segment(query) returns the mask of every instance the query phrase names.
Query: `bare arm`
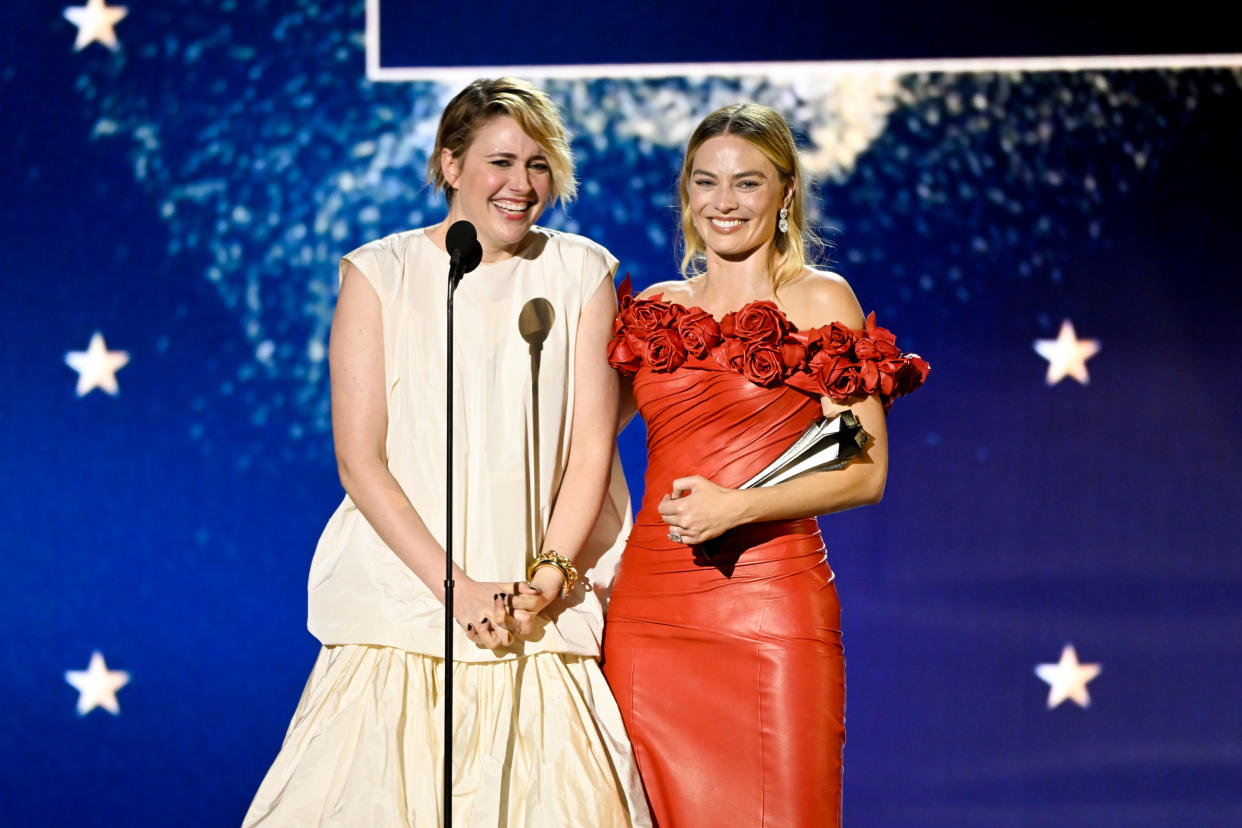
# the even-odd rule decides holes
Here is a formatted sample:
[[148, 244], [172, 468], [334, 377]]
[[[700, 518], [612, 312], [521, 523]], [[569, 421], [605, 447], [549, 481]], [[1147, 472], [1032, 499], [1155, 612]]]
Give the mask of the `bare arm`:
[[619, 399], [616, 431], [619, 435], [628, 425], [637, 413], [637, 404], [633, 392], [632, 378], [619, 378]]
[[[596, 523], [608, 485], [615, 442], [619, 400], [619, 377], [607, 362], [606, 351], [616, 310], [612, 284], [605, 280], [589, 300], [579, 320], [573, 367], [575, 388], [569, 456], [544, 540], [543, 549], [556, 551], [572, 560], [578, 555]], [[532, 583], [539, 595], [518, 595], [513, 601], [519, 632], [527, 632], [530, 617], [554, 598], [562, 586], [562, 577], [555, 567], [545, 566], [538, 569]]]
[[[698, 475], [675, 479], [671, 491], [658, 506], [664, 521], [688, 544], [702, 543], [744, 523], [818, 516], [878, 502], [883, 494], [887, 477], [888, 455], [885, 412], [878, 397], [871, 396], [843, 405], [825, 396], [821, 401], [826, 417], [851, 408], [869, 437], [866, 451], [842, 470], [816, 473], [773, 486], [744, 490], [726, 489]], [[812, 327], [839, 320], [855, 329], [863, 327], [863, 316], [855, 297], [842, 279], [815, 279], [788, 302], [799, 309], [799, 328]]]
[[[386, 439], [388, 426], [381, 304], [374, 290], [360, 271], [347, 261], [332, 325], [329, 350], [333, 438], [340, 480], [347, 494], [384, 542], [442, 603], [444, 599], [445, 554], [387, 466]], [[456, 619], [474, 640], [480, 621], [500, 618], [493, 595], [501, 589], [470, 580], [460, 568], [454, 565]], [[506, 642], [506, 631], [495, 642], [486, 623], [480, 643], [490, 646]]]
[[615, 302], [610, 282], [604, 281], [587, 304], [579, 321], [574, 361], [575, 385], [571, 447], [566, 469], [545, 537], [544, 548], [557, 550], [572, 560], [585, 542], [596, 522], [608, 484], [615, 445], [615, 428], [619, 399], [619, 377], [607, 362], [605, 355], [615, 311]]

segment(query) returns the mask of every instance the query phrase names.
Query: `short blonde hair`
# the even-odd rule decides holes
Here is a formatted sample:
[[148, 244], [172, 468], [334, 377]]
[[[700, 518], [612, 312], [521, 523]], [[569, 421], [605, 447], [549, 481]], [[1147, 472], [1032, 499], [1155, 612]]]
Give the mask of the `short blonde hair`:
[[695, 156], [706, 140], [723, 135], [735, 135], [751, 143], [773, 164], [779, 174], [782, 187], [793, 181], [793, 194], [788, 207], [788, 231], [775, 235], [772, 273], [773, 287], [777, 288], [797, 277], [808, 265], [808, 250], [818, 249], [820, 243], [813, 231], [806, 227], [804, 185], [807, 180], [800, 163], [796, 145], [790, 129], [780, 114], [768, 107], [753, 103], [738, 103], [717, 110], [706, 117], [695, 130], [688, 143], [679, 180], [679, 189], [683, 246], [681, 272], [685, 277], [701, 274], [706, 250], [705, 243], [695, 227], [689, 200], [689, 183]]
[[527, 81], [509, 77], [495, 79], [480, 79], [473, 82], [455, 96], [445, 109], [440, 119], [435, 146], [428, 160], [427, 180], [452, 203], [454, 191], [444, 176], [441, 166], [442, 151], [448, 148], [453, 158], [460, 159], [468, 149], [479, 129], [492, 118], [501, 115], [513, 117], [524, 131], [544, 150], [551, 171], [553, 204], [558, 200], [563, 204], [573, 200], [577, 193], [569, 135], [562, 121], [558, 108], [545, 93]]

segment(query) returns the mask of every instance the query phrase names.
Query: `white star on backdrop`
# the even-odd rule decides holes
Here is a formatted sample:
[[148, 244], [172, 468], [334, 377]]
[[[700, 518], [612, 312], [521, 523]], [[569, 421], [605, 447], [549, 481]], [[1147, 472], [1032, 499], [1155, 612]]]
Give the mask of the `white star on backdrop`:
[[1078, 339], [1072, 324], [1069, 320], [1064, 320], [1056, 340], [1036, 340], [1033, 344], [1034, 350], [1042, 357], [1049, 361], [1046, 381], [1048, 385], [1055, 385], [1068, 374], [1081, 384], [1088, 384], [1089, 377], [1085, 362], [1100, 350], [1099, 340], [1085, 339]]
[[1089, 707], [1090, 699], [1086, 685], [1100, 674], [1102, 667], [1099, 663], [1080, 664], [1073, 644], [1066, 644], [1061, 655], [1059, 663], [1053, 664], [1040, 664], [1035, 667], [1035, 672], [1038, 677], [1050, 685], [1047, 706], [1052, 709], [1058, 706], [1068, 698], [1084, 708]]
[[115, 694], [130, 681], [130, 674], [126, 671], [108, 670], [104, 657], [99, 651], [93, 651], [87, 671], [65, 671], [65, 680], [80, 692], [76, 711], [82, 717], [98, 706], [117, 716], [121, 710]]
[[121, 6], [110, 7], [105, 5], [105, 0], [87, 0], [86, 6], [66, 7], [63, 11], [64, 17], [79, 28], [73, 49], [78, 52], [91, 43], [97, 41], [115, 51], [119, 46], [113, 26], [129, 14], [127, 7]]
[[115, 374], [130, 361], [129, 353], [122, 351], [109, 351], [101, 333], [97, 332], [92, 335], [87, 351], [70, 351], [65, 354], [65, 363], [79, 374], [76, 390], [77, 397], [81, 397], [98, 387], [113, 396], [120, 393]]

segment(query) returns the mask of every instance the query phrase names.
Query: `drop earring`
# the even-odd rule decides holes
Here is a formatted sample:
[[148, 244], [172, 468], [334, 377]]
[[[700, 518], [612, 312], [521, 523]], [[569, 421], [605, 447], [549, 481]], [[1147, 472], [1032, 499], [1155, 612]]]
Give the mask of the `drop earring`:
[[788, 232], [788, 209], [783, 206], [779, 212], [778, 221], [778, 228], [781, 233], [785, 233]]

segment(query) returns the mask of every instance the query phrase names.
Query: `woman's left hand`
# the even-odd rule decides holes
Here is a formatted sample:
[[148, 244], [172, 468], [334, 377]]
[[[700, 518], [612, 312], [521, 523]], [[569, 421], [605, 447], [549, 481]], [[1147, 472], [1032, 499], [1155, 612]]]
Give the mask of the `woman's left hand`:
[[737, 505], [738, 490], [722, 487], [701, 476], [696, 475], [673, 480], [671, 495], [665, 495], [658, 507], [663, 520], [669, 527], [670, 539], [688, 545], [696, 545], [717, 537], [740, 523]]
[[550, 566], [542, 566], [536, 570], [530, 582], [518, 584], [518, 591], [509, 598], [508, 605], [509, 613], [505, 627], [518, 636], [527, 637], [533, 632], [538, 614], [560, 594], [562, 579], [558, 570]]

